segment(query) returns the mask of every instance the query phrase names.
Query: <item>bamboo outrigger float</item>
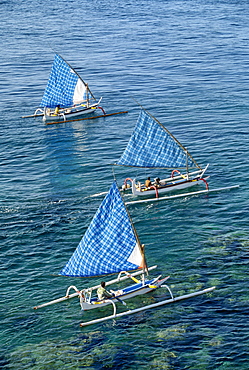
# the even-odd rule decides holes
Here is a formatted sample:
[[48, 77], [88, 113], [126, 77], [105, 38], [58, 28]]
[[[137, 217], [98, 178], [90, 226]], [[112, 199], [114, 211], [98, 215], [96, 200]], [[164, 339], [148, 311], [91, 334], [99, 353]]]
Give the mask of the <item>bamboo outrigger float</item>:
[[128, 205], [139, 204], [151, 202], [155, 202], [169, 200], [173, 200], [173, 199], [189, 197], [189, 196], [202, 195], [216, 192], [225, 191], [231, 190], [239, 188], [239, 185], [233, 185], [235, 186], [224, 187], [212, 189], [208, 189], [197, 191], [190, 192], [186, 193], [176, 194], [168, 196], [157, 197], [153, 198], [143, 199], [131, 201], [126, 202], [125, 204]]
[[[116, 182], [114, 182], [108, 193], [100, 206], [81, 241], [66, 265], [61, 271], [59, 275], [74, 277], [104, 276], [109, 274], [118, 273], [118, 278], [105, 283], [109, 285], [131, 278], [135, 283], [126, 287], [108, 292], [104, 291], [108, 296], [99, 296], [99, 285], [89, 288], [78, 290], [73, 284], [68, 288], [65, 296], [43, 304], [33, 307], [36, 309], [44, 307], [76, 297], [78, 297], [80, 302], [80, 306], [82, 310], [91, 310], [109, 305], [113, 306], [114, 311], [112, 315], [79, 324], [84, 326], [127, 315], [156, 307], [183, 299], [210, 292], [216, 287], [214, 287], [175, 298], [170, 288], [165, 282], [168, 280], [169, 276], [162, 278], [159, 276], [150, 279], [146, 276], [148, 272], [156, 268], [157, 266], [147, 267], [144, 251], [144, 247], [140, 242], [133, 224], [118, 189]], [[170, 297], [168, 300], [151, 305], [132, 310], [128, 310], [118, 314], [116, 310], [116, 303], [119, 302], [126, 306], [125, 300], [136, 296], [154, 291], [160, 287], [164, 287], [168, 290]], [[70, 294], [72, 288], [75, 292]], [[131, 273], [132, 270], [139, 270]], [[140, 279], [135, 278], [140, 275]]]

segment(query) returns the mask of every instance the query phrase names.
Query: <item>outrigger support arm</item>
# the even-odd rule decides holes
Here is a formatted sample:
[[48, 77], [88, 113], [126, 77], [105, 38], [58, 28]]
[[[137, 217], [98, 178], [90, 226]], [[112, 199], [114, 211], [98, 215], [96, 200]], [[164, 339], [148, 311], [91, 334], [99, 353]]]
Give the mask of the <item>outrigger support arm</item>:
[[209, 162], [203, 170], [201, 174], [200, 173], [200, 177], [204, 177], [203, 176], [209, 166]]
[[112, 301], [114, 300], [106, 300], [106, 302], [111, 302], [113, 306], [113, 316], [116, 316], [116, 306], [114, 302]]
[[174, 299], [174, 297], [172, 292], [168, 285], [164, 284], [166, 285], [161, 285], [161, 287], [163, 287], [167, 288], [167, 289], [169, 292], [172, 299], [173, 301]]
[[66, 297], [69, 297], [69, 293], [71, 289], [75, 290], [75, 292], [79, 293], [79, 291], [76, 287], [72, 285], [73, 286], [69, 286], [66, 292]]
[[86, 300], [86, 297], [88, 293], [91, 297], [91, 292], [89, 293], [88, 291], [84, 290], [79, 291], [76, 287], [72, 285], [73, 286], [68, 287], [67, 291], [66, 292], [66, 296], [64, 297], [70, 298], [70, 297], [69, 293], [71, 289], [76, 290], [74, 291], [78, 294], [80, 302], [81, 309], [83, 309], [83, 302], [87, 301]]
[[130, 310], [123, 312], [117, 314], [115, 313], [112, 315], [98, 319], [93, 320], [91, 321], [80, 323], [81, 328], [82, 327], [93, 324], [99, 323], [107, 320], [114, 319], [127, 315], [130, 315], [139, 312], [154, 308], [171, 303], [186, 299], [200, 295], [211, 292], [215, 289], [214, 285], [213, 287], [209, 288], [203, 290], [188, 294], [166, 300], [142, 307], [132, 310]]

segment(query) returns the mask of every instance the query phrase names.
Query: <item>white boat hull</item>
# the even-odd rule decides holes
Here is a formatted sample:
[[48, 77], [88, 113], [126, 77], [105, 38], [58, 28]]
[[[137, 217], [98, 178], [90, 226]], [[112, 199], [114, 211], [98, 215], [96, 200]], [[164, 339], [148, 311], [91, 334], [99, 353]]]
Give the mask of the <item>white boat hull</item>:
[[[209, 166], [207, 165], [204, 170], [200, 170], [194, 171], [190, 173], [185, 174], [181, 174], [178, 170], [173, 170], [171, 177], [161, 180], [160, 180], [159, 184], [151, 184], [150, 188], [139, 182], [137, 183], [135, 179], [127, 178], [121, 190], [125, 190], [130, 187], [127, 181], [131, 181], [131, 188], [133, 196], [154, 196], [158, 199], [159, 195], [174, 191], [178, 191], [204, 183], [206, 185], [206, 189], [208, 189], [207, 178], [209, 177], [202, 177]], [[177, 176], [173, 176], [174, 172], [178, 172]]]
[[142, 286], [142, 284], [141, 283], [135, 284], [128, 288], [130, 290], [126, 291], [127, 288], [124, 289], [121, 294], [117, 295], [117, 297], [109, 298], [105, 300], [101, 301], [99, 301], [96, 299], [91, 299], [90, 302], [82, 301], [81, 299], [81, 308], [84, 310], [89, 310], [99, 308], [108, 305], [112, 304], [112, 302], [116, 303], [122, 301], [132, 298], [139, 295], [145, 294], [154, 290], [161, 286], [168, 278], [167, 276], [166, 278], [159, 280], [159, 278], [146, 282], [145, 281], [146, 285]]
[[77, 106], [67, 108], [63, 109], [60, 109], [58, 113], [56, 113], [56, 109], [44, 108], [45, 109], [39, 108], [35, 111], [35, 112], [33, 116], [35, 117], [39, 116], [43, 116], [43, 121], [46, 122], [66, 121], [74, 118], [77, 117], [91, 113], [92, 113], [98, 108], [102, 110], [103, 114], [105, 114], [105, 112], [103, 108], [99, 106], [100, 102], [101, 102], [102, 98], [100, 98], [99, 101], [93, 104], [89, 105], [82, 104]]
[[[188, 188], [198, 185], [203, 184], [203, 179], [201, 179], [195, 178], [196, 179], [186, 180], [180, 180], [176, 181], [172, 180], [172, 182], [167, 184], [168, 185], [157, 187], [152, 187], [149, 189], [141, 188], [137, 187], [135, 180], [132, 181], [132, 194], [135, 196], [158, 196], [169, 192], [182, 190]], [[207, 178], [204, 179], [205, 181]]]
[[43, 121], [50, 121], [48, 122], [54, 121], [58, 121], [63, 120], [65, 121], [69, 119], [81, 116], [86, 114], [93, 113], [98, 107], [99, 102], [97, 103], [92, 105], [88, 107], [77, 108], [67, 112], [65, 111], [64, 113], [54, 114], [54, 113], [50, 115], [46, 114], [44, 114], [43, 119]]

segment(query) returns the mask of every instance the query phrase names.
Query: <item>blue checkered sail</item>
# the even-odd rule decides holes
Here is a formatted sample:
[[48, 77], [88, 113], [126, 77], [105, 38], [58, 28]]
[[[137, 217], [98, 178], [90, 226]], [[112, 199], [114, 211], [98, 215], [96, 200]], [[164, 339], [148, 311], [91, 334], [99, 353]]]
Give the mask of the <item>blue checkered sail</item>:
[[41, 107], [54, 108], [59, 105], [62, 108], [70, 107], [76, 104], [79, 104], [86, 100], [87, 96], [86, 86], [82, 79], [78, 75], [67, 63], [62, 57], [56, 54], [53, 63], [52, 68], [48, 82], [40, 105]]
[[188, 166], [191, 167], [196, 166], [186, 151], [181, 145], [161, 124], [145, 111], [141, 110], [139, 117], [132, 135], [124, 152], [117, 163], [119, 165], [136, 167], [157, 168], [177, 168], [186, 167], [188, 157]]
[[115, 181], [114, 182], [91, 222], [86, 232], [72, 256], [64, 268], [60, 272], [61, 275], [76, 277], [86, 277], [117, 273], [124, 270], [128, 271], [142, 267], [143, 262], [143, 258], [141, 250], [130, 220]]

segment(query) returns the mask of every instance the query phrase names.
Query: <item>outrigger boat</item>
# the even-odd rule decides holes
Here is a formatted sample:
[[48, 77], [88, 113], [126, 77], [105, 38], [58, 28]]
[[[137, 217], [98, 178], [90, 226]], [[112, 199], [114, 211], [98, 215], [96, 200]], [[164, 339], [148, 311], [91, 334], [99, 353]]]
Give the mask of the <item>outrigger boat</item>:
[[137, 181], [128, 176], [125, 180], [121, 190], [131, 189], [134, 196], [156, 196], [173, 191], [181, 190], [201, 184], [205, 185], [206, 189], [208, 189], [207, 177], [203, 177], [209, 165], [207, 165], [204, 169], [200, 167], [188, 151], [157, 119], [144, 109], [141, 109], [136, 125], [128, 143], [120, 159], [115, 165], [142, 168], [146, 168], [152, 171], [158, 169], [165, 173], [166, 169], [171, 171], [167, 177], [162, 179], [158, 178], [148, 183]]
[[[116, 279], [106, 282], [106, 286], [131, 278], [135, 283], [127, 287], [112, 291], [113, 296], [106, 299], [98, 299], [96, 292], [100, 285], [89, 288], [79, 290], [73, 284], [68, 288], [65, 296], [35, 307], [37, 309], [75, 297], [79, 298], [81, 309], [85, 311], [102, 307], [108, 305], [112, 305], [114, 310], [112, 315], [79, 324], [84, 326], [130, 314], [187, 298], [206, 293], [212, 291], [215, 287], [178, 297], [174, 298], [172, 291], [165, 283], [169, 276], [162, 278], [158, 276], [152, 279], [147, 277], [149, 271], [153, 270], [157, 266], [147, 267], [144, 251], [144, 247], [140, 242], [138, 236], [126, 207], [123, 201], [116, 183], [114, 182], [91, 222], [87, 230], [75, 251], [63, 269], [61, 271], [59, 275], [73, 277], [90, 277], [103, 276], [117, 273], [118, 277]], [[160, 287], [166, 287], [170, 296], [168, 300], [131, 310], [127, 310], [120, 313], [116, 313], [116, 303], [120, 302], [126, 306], [125, 300], [133, 297], [153, 291]], [[141, 276], [139, 280], [134, 276]], [[69, 293], [73, 289], [74, 293]]]
[[103, 108], [99, 106], [102, 98], [97, 101], [88, 86], [79, 75], [60, 55], [56, 54], [54, 60], [48, 82], [39, 108], [34, 113], [33, 117], [42, 116], [44, 121], [57, 121], [69, 119], [90, 113], [91, 113], [99, 107], [105, 115], [105, 112]]

